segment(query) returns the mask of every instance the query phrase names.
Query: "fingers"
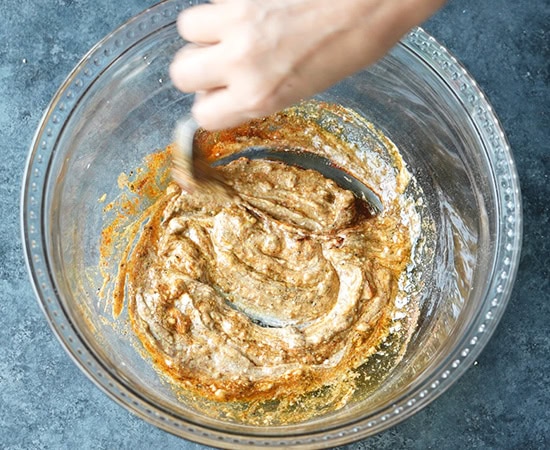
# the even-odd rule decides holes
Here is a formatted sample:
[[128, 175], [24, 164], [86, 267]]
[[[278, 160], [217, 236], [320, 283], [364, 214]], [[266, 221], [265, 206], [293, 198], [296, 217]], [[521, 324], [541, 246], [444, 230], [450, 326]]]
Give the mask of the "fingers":
[[213, 4], [202, 4], [186, 10], [179, 15], [177, 21], [177, 29], [181, 37], [188, 41], [203, 44], [213, 44], [219, 42], [221, 37], [221, 32], [224, 28], [226, 22], [225, 5]]
[[259, 112], [255, 112], [242, 106], [243, 99], [237, 98], [230, 89], [226, 88], [215, 89], [196, 96], [194, 105], [192, 109], [192, 113], [200, 126], [208, 130], [217, 130], [229, 128], [236, 126], [247, 120], [265, 115]]
[[190, 43], [176, 54], [170, 68], [170, 76], [175, 87], [183, 92], [197, 92], [193, 113], [200, 125], [208, 129], [221, 129], [237, 125], [248, 119], [262, 116], [275, 110], [270, 92], [274, 90], [279, 80], [285, 74], [280, 72], [284, 64], [273, 64], [273, 60], [280, 61], [275, 56], [280, 33], [285, 31], [280, 27], [270, 27], [277, 31], [270, 34], [258, 31], [259, 38], [250, 34], [250, 30], [263, 30], [266, 4], [252, 0], [235, 1], [227, 0], [211, 0], [211, 3], [195, 6], [182, 12], [178, 18], [177, 25], [179, 34]]
[[217, 130], [224, 129], [236, 126], [250, 119], [260, 118], [275, 112], [285, 106], [285, 99], [280, 102], [278, 97], [274, 95], [259, 95], [253, 96], [254, 90], [250, 90], [243, 86], [233, 86], [229, 87], [220, 88], [196, 94], [194, 104], [192, 109], [192, 113], [199, 125], [204, 128], [210, 130]]
[[177, 52], [170, 66], [169, 71], [172, 81], [177, 88], [184, 92], [191, 92], [209, 90], [222, 87], [226, 84], [224, 73], [220, 70], [219, 63], [222, 59], [220, 55], [221, 51], [219, 46], [214, 45], [203, 47], [189, 45]]
[[202, 91], [220, 88], [225, 86], [224, 73], [220, 70], [222, 57], [218, 44], [221, 39], [221, 33], [225, 26], [226, 18], [223, 1], [199, 5], [186, 10], [179, 15], [177, 22], [178, 33], [186, 40], [199, 45], [188, 44], [176, 54], [170, 67], [170, 76], [175, 86], [180, 90], [186, 92]]
[[243, 117], [243, 114], [236, 112], [238, 108], [235, 100], [227, 88], [221, 88], [201, 93], [195, 96], [195, 101], [192, 110], [193, 115], [201, 127], [210, 130], [218, 130], [232, 127], [238, 125], [249, 117]]

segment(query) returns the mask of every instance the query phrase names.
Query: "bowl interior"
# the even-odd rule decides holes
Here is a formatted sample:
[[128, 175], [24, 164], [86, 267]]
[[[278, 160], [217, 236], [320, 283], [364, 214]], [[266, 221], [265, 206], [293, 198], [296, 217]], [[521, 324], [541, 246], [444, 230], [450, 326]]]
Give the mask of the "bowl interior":
[[[74, 352], [74, 356], [95, 381], [109, 391], [109, 384], [125, 394], [120, 399], [132, 410], [132, 397], [149, 406], [152, 421], [166, 413], [175, 423], [179, 420], [209, 429], [222, 429], [229, 433], [272, 437], [282, 434], [277, 427], [262, 429], [205, 416], [178, 400], [170, 386], [162, 381], [140, 350], [140, 346], [124, 320], [114, 321], [110, 309], [98, 294], [103, 282], [99, 267], [101, 231], [109, 219], [103, 208], [120, 193], [117, 181], [120, 174], [139, 167], [146, 155], [170, 144], [175, 122], [191, 109], [192, 97], [175, 91], [166, 74], [171, 58], [181, 44], [172, 20], [130, 41], [132, 45], [88, 75], [78, 71], [60, 91], [56, 103], [76, 95], [79, 99], [67, 113], [57, 135], [45, 174], [41, 212], [43, 246], [48, 270], [62, 311], [87, 355], [91, 355], [98, 368], [95, 372], [86, 368], [86, 360]], [[321, 100], [339, 103], [358, 112], [380, 129], [396, 144], [425, 194], [428, 209], [436, 224], [436, 234], [428, 244], [434, 258], [421, 275], [424, 285], [420, 296], [421, 312], [418, 326], [401, 362], [375, 393], [355, 404], [309, 422], [284, 427], [284, 435], [301, 435], [342, 427], [385, 414], [387, 419], [370, 428], [374, 432], [402, 418], [387, 413], [396, 405], [411, 398], [429, 397], [434, 389], [428, 388], [467, 344], [481, 314], [485, 314], [494, 279], [499, 247], [500, 196], [487, 141], [472, 117], [476, 112], [462, 101], [452, 80], [435, 70], [410, 44], [402, 43], [377, 64], [345, 80], [319, 96]], [[77, 93], [72, 90], [81, 76], [86, 89]], [[163, 425], [177, 433], [173, 426]]]

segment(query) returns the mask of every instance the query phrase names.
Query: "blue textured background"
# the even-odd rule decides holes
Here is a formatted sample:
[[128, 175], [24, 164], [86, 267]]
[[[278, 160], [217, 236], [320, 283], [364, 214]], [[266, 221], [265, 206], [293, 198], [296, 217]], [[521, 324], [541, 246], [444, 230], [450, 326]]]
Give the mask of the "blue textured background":
[[[453, 0], [424, 26], [464, 63], [488, 96], [504, 126], [516, 158], [522, 186], [524, 203], [524, 245], [518, 277], [507, 312], [488, 346], [475, 364], [449, 391], [411, 419], [375, 437], [344, 448], [351, 449], [421, 448], [526, 449], [550, 448], [550, 207], [550, 91], [549, 87], [550, 41], [550, 0]], [[205, 448], [170, 435], [133, 416], [105, 396], [79, 371], [57, 342], [37, 304], [25, 269], [19, 229], [19, 197], [26, 154], [43, 110], [67, 74], [94, 43], [132, 16], [156, 2], [149, 0], [1, 0], [0, 7], [0, 394], [0, 448], [19, 449], [54, 448], [87, 449]]]

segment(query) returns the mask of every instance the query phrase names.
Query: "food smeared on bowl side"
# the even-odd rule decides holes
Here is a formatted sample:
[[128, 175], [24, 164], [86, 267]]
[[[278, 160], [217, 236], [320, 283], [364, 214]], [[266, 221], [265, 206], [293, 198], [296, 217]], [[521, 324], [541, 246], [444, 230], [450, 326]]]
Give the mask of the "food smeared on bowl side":
[[[182, 399], [214, 415], [251, 423], [284, 423], [300, 421], [339, 408], [375, 389], [399, 362], [417, 322], [418, 310], [415, 270], [422, 253], [418, 247], [423, 219], [418, 209], [422, 196], [395, 146], [385, 136], [353, 112], [339, 106], [311, 101], [261, 120], [256, 120], [224, 132], [199, 131], [198, 143], [212, 161], [253, 145], [302, 148], [329, 158], [373, 189], [384, 203], [384, 213], [371, 217], [360, 200], [314, 170], [301, 169], [276, 161], [239, 159], [219, 168], [234, 193], [222, 196], [207, 187], [188, 193], [172, 181], [158, 189], [160, 173], [169, 166], [170, 147], [152, 159], [156, 165], [123, 186], [138, 197], [122, 197], [108, 207], [122, 212], [103, 234], [104, 273], [108, 274], [115, 253], [119, 256], [113, 290], [107, 289], [116, 316], [126, 307], [133, 330], [157, 369], [180, 391]], [[367, 130], [362, 136], [347, 137], [347, 122]], [[147, 208], [140, 208], [135, 199], [148, 192]], [[112, 252], [113, 242], [126, 242], [124, 251]], [[118, 222], [132, 216], [133, 227], [120, 227]]]

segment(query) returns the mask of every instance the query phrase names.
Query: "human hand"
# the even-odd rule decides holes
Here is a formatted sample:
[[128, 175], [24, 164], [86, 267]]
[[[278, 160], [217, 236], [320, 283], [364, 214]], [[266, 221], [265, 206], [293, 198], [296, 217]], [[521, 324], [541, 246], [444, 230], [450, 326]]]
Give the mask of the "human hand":
[[324, 90], [345, 77], [374, 62], [382, 56], [411, 28], [424, 20], [443, 4], [443, 0], [318, 0], [212, 0], [212, 2], [187, 9], [178, 17], [178, 32], [190, 43], [177, 53], [170, 67], [170, 75], [175, 86], [185, 92], [196, 92], [196, 97], [192, 112], [199, 124], [206, 129], [221, 129], [237, 125], [246, 120], [265, 116]]

